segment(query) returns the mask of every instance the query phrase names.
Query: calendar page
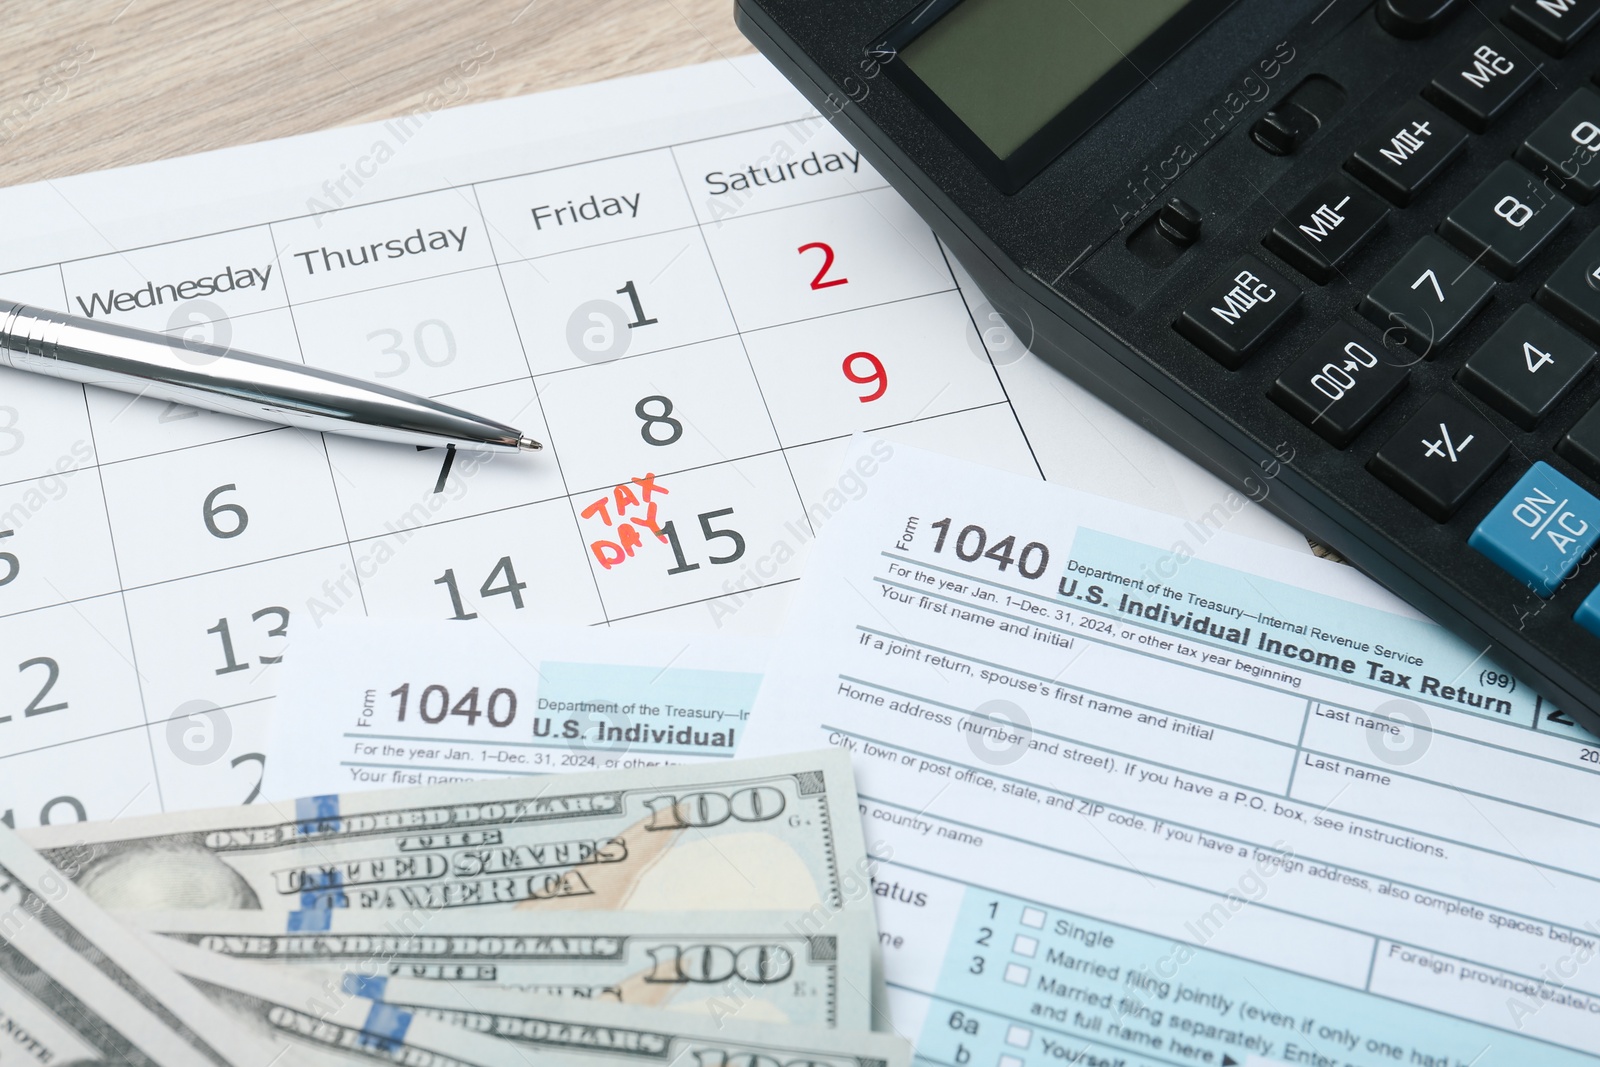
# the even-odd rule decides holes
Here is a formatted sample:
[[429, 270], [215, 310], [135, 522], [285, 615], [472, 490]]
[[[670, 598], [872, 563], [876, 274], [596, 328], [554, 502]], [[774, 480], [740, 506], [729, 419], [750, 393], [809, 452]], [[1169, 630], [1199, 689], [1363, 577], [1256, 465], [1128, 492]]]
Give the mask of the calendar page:
[[[0, 821], [19, 827], [249, 801], [259, 796], [271, 702], [295, 638], [337, 617], [416, 617], [490, 628], [514, 621], [770, 633], [818, 527], [871, 484], [871, 465], [839, 469], [850, 433], [863, 429], [1036, 477], [1048, 473], [1198, 516], [1227, 491], [1027, 357], [929, 231], [875, 171], [758, 58], [451, 110], [419, 109], [390, 121], [0, 192], [12, 238], [0, 245], [0, 293], [6, 298], [277, 356], [427, 395], [512, 424], [546, 445], [538, 454], [455, 453], [324, 436], [13, 372], [0, 373]], [[1251, 507], [1232, 507], [1231, 528], [1291, 543], [1294, 536]]]

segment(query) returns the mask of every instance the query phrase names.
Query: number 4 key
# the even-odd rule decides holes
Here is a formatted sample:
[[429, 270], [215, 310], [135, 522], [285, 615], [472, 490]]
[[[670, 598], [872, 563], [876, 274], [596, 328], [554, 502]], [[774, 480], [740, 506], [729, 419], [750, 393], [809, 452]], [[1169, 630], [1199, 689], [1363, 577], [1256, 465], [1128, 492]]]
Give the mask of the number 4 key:
[[1594, 363], [1597, 353], [1589, 343], [1534, 306], [1522, 305], [1469, 359], [1458, 376], [1462, 384], [1524, 429], [1532, 430]]

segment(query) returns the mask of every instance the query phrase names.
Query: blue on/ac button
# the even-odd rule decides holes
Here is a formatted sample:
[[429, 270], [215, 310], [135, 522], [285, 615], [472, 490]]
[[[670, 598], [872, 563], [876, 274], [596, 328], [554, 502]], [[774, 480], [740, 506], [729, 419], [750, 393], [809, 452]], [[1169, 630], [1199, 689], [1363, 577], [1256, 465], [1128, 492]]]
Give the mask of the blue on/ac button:
[[1551, 596], [1600, 537], [1600, 501], [1545, 462], [1536, 462], [1475, 529], [1468, 543], [1543, 597]]

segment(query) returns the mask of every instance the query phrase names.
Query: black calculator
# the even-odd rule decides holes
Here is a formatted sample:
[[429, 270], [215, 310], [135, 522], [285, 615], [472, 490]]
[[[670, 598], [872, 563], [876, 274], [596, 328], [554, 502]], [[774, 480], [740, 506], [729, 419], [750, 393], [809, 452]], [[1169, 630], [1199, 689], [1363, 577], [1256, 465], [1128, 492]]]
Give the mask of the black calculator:
[[1512, 670], [1592, 731], [1600, 732], [1600, 380], [1600, 0], [737, 0], [739, 26], [922, 214], [973, 275], [992, 304], [1033, 350], [1278, 512]]

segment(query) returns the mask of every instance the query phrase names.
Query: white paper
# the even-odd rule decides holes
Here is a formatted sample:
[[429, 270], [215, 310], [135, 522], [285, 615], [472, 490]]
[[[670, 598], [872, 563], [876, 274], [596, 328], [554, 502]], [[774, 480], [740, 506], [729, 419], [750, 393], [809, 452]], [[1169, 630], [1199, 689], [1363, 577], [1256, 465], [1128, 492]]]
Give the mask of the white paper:
[[[1066, 382], [1014, 410], [1005, 389], [1015, 350], [966, 291], [928, 228], [767, 64], [752, 58], [451, 110], [422, 109], [393, 120], [1, 191], [0, 295], [268, 353], [427, 394], [514, 424], [549, 447], [535, 455], [445, 454], [286, 429], [0, 370], [0, 821], [18, 826], [238, 803], [260, 792], [271, 703], [296, 642], [334, 617], [453, 619], [481, 628], [531, 621], [747, 633], [772, 631], [815, 532], [860, 486], [837, 471], [850, 432], [867, 428], [1028, 475], [1126, 481], [1131, 493], [1197, 517], [1228, 495], [1218, 482], [1114, 416], [1050, 398], [1079, 396]], [[1230, 516], [1230, 527], [1292, 545], [1295, 534], [1253, 506]], [[1132, 465], [1078, 462], [1075, 451], [1089, 435], [1120, 442]], [[462, 55], [461, 78], [506, 57]], [[1082, 411], [1095, 425], [1063, 438]]]
[[825, 531], [762, 690], [742, 755], [834, 745], [853, 752], [875, 879], [893, 1021], [930, 1063], [1248, 1063], [1552, 1065], [1596, 1062], [1599, 1011], [1600, 746], [1517, 680], [1350, 569], [1129, 506], [863, 437], [848, 460], [868, 487]]
[[732, 759], [755, 701], [771, 644], [767, 639], [553, 626], [512, 626], [496, 631], [437, 622], [337, 621], [296, 644], [296, 660], [288, 665], [269, 740], [263, 798], [282, 799], [369, 789], [429, 785], [478, 778], [616, 769]]

